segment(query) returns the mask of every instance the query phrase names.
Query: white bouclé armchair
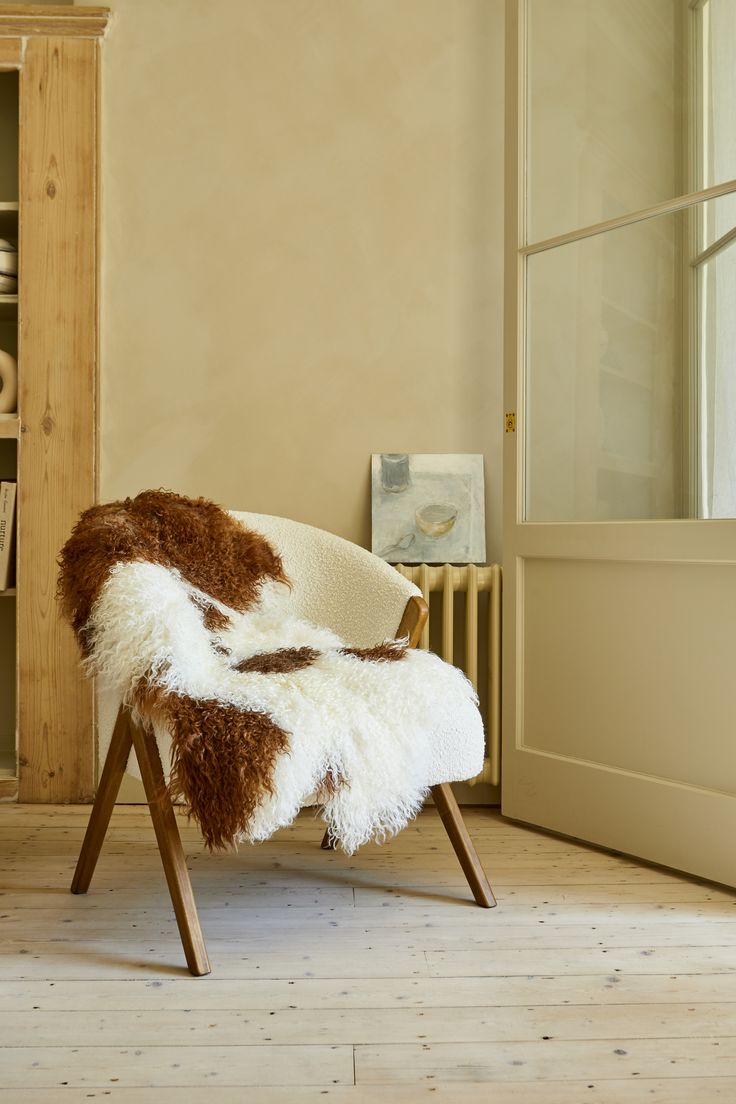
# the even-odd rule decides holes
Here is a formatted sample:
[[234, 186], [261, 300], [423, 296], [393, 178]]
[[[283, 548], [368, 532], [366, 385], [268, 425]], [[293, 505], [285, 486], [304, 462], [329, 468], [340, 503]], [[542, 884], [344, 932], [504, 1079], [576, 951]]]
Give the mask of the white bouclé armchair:
[[[292, 582], [289, 603], [294, 615], [330, 630], [351, 646], [365, 649], [389, 638], [406, 637], [412, 647], [417, 646], [428, 611], [420, 591], [383, 560], [342, 538], [301, 523], [267, 515], [233, 512], [232, 516], [246, 528], [264, 536], [281, 556], [286, 574]], [[124, 772], [128, 769], [142, 779], [188, 964], [193, 975], [207, 974], [210, 969], [172, 804], [167, 789], [170, 748], [160, 734], [157, 740], [151, 729], [135, 723], [128, 707], [119, 705], [95, 801], [71, 888], [73, 893], [85, 893], [89, 888]], [[437, 750], [437, 777], [428, 780], [434, 801], [477, 903], [487, 909], [496, 903], [448, 782], [466, 777], [463, 750], [447, 740]], [[322, 847], [332, 846], [326, 833]], [[101, 749], [108, 742], [101, 732]]]

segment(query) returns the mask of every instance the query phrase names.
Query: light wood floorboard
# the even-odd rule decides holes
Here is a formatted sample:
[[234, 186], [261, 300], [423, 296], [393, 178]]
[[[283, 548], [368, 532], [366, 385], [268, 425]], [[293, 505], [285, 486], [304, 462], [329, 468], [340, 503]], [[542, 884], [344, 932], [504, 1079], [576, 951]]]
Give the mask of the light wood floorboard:
[[320, 851], [321, 823], [308, 813], [266, 845], [219, 857], [203, 854], [196, 830], [181, 817], [182, 833], [214, 974], [196, 980], [187, 974], [146, 809], [119, 806], [90, 893], [74, 898], [68, 889], [89, 808], [3, 805], [0, 813], [0, 1098], [20, 1104], [110, 1099], [115, 1104], [240, 1104], [246, 1097], [262, 1104], [373, 1104], [378, 1098], [397, 1104], [578, 1104], [683, 1104], [736, 1100], [736, 895], [731, 891], [506, 821], [493, 810], [466, 810], [467, 821], [500, 903], [494, 911], [475, 907], [437, 815], [429, 809], [395, 841], [348, 856]]
[[294, 1104], [440, 1104], [584, 1104], [698, 1104], [702, 1100], [732, 1104], [736, 1096], [736, 1078], [715, 1076], [708, 1079], [706, 1095], [702, 1079], [692, 1078], [587, 1080], [496, 1082], [492, 1084], [445, 1083], [429, 1082], [423, 1085], [394, 1085], [377, 1088], [376, 1084], [321, 1087], [259, 1088], [257, 1094], [245, 1096], [241, 1088], [221, 1087], [211, 1084], [198, 1096], [195, 1091], [187, 1095], [182, 1088], [131, 1088], [111, 1084], [105, 1089], [46, 1088], [48, 1089], [16, 1089], [13, 1099], [18, 1104], [76, 1104], [93, 1100], [122, 1104], [180, 1104], [201, 1104]]

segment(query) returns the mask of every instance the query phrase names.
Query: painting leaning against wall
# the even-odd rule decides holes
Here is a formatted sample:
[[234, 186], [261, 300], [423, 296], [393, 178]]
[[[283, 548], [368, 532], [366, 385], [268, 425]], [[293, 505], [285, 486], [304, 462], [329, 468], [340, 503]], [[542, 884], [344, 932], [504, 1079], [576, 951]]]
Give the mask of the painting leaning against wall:
[[372, 455], [372, 551], [390, 563], [485, 563], [485, 534], [483, 456], [478, 454], [417, 454], [381, 453]]

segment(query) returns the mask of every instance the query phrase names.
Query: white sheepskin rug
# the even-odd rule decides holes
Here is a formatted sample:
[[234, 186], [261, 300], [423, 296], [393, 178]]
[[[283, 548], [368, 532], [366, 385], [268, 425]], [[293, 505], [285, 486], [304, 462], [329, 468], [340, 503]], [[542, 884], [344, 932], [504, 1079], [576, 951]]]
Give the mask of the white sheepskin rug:
[[483, 728], [474, 691], [462, 673], [430, 653], [411, 650], [402, 641], [376, 642], [375, 649], [350, 648], [332, 632], [298, 619], [289, 613], [289, 585], [278, 556], [262, 535], [250, 532], [214, 504], [157, 491], [86, 511], [61, 554], [60, 596], [81, 645], [86, 668], [130, 706], [140, 723], [153, 726], [159, 745], [170, 760], [170, 791], [186, 801], [210, 848], [266, 839], [290, 821], [316, 795], [332, 838], [350, 853], [369, 840], [395, 834], [418, 812], [431, 785], [471, 777], [481, 770], [484, 751]]

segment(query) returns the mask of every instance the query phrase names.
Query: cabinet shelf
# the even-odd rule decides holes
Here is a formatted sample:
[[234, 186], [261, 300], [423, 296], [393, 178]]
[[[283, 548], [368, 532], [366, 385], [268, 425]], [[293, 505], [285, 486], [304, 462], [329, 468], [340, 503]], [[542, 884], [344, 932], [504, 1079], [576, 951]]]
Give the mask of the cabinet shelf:
[[0, 294], [0, 321], [7, 320], [13, 320], [17, 317], [18, 309], [18, 295]]
[[0, 598], [9, 597], [15, 597], [17, 592], [15, 587], [11, 588], [8, 588], [0, 592]]
[[0, 439], [7, 438], [18, 439], [20, 432], [20, 420], [17, 416], [12, 418], [0, 418]]
[[9, 800], [16, 800], [18, 792], [18, 781], [15, 776], [0, 774], [0, 799]]

